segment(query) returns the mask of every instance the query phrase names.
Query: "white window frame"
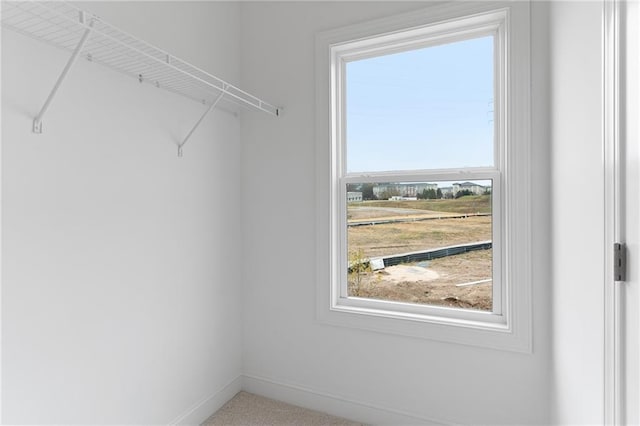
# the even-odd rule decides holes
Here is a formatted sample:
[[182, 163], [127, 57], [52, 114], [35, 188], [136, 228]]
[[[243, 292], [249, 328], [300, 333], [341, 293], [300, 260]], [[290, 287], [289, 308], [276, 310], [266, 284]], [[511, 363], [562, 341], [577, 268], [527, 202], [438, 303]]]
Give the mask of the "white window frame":
[[[430, 7], [424, 10], [321, 33], [316, 39], [317, 159], [317, 318], [325, 323], [444, 341], [526, 352], [531, 352], [530, 190], [529, 57], [529, 4], [521, 2], [493, 2], [476, 4], [452, 3]], [[347, 173], [345, 162], [344, 70], [346, 62], [385, 54], [485, 36], [494, 35], [495, 121], [494, 167], [367, 173]], [[494, 311], [487, 312], [350, 297], [346, 296], [346, 184], [355, 182], [436, 181], [482, 180], [492, 180]]]

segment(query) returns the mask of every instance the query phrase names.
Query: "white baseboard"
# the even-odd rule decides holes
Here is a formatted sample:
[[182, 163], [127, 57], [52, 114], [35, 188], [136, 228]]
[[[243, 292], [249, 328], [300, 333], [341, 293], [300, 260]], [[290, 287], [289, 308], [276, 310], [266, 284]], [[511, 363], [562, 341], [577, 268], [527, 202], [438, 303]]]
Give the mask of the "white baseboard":
[[204, 397], [190, 407], [183, 413], [170, 422], [169, 425], [200, 425], [210, 416], [218, 410], [236, 394], [242, 390], [243, 377], [239, 375], [230, 382], [225, 385], [219, 390], [208, 396]]
[[284, 383], [271, 379], [254, 375], [244, 374], [242, 384], [242, 390], [255, 394], [310, 409], [323, 412], [355, 421], [375, 425], [453, 425], [453, 423], [429, 418], [419, 415], [351, 399], [347, 399], [340, 396], [318, 391], [291, 383]]

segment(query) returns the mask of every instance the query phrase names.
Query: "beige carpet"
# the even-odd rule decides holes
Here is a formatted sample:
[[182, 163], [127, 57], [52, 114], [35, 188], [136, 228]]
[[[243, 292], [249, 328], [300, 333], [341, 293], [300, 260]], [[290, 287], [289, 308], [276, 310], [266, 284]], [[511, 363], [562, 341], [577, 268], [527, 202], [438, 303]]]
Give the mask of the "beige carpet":
[[343, 419], [319, 412], [306, 409], [245, 392], [239, 392], [217, 412], [204, 422], [202, 426], [250, 426], [254, 425], [271, 426], [322, 426], [326, 425], [345, 426], [362, 426], [362, 424]]

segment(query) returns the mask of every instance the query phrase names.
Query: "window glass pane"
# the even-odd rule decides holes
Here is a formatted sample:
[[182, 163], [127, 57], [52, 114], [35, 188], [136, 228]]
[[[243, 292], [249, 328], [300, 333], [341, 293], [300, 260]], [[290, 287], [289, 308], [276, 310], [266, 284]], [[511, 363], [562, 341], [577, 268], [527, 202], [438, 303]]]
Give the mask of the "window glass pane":
[[479, 38], [348, 62], [346, 66], [346, 108], [347, 172], [356, 172], [494, 166], [494, 72], [493, 35]]
[[490, 180], [460, 182], [425, 182], [359, 183], [347, 185], [347, 238], [349, 267], [347, 273], [348, 296], [402, 302], [492, 311], [492, 184]]

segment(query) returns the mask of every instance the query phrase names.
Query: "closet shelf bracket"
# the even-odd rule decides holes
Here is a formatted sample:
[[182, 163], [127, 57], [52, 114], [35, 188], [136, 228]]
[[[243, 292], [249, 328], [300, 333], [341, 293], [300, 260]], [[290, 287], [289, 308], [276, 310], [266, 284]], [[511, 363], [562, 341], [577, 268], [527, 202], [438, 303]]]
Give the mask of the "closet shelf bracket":
[[[93, 19], [91, 19], [83, 33], [81, 38], [70, 57], [41, 109], [33, 121], [33, 132], [38, 134], [42, 133], [42, 120], [61, 85], [65, 79], [69, 71], [76, 61], [80, 54], [93, 28]], [[85, 11], [79, 11], [79, 21], [80, 25], [85, 25]]]
[[207, 109], [202, 115], [189, 132], [183, 140], [178, 146], [178, 157], [183, 157], [183, 147], [188, 141], [194, 132], [199, 126], [206, 116], [213, 110], [222, 99], [227, 89], [226, 85], [221, 92], [215, 100]]

